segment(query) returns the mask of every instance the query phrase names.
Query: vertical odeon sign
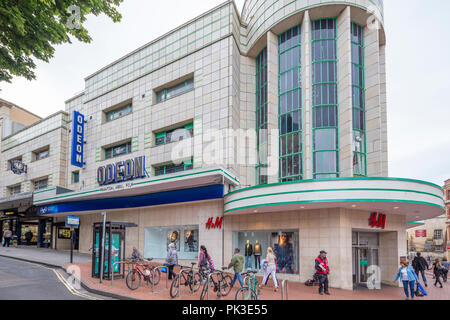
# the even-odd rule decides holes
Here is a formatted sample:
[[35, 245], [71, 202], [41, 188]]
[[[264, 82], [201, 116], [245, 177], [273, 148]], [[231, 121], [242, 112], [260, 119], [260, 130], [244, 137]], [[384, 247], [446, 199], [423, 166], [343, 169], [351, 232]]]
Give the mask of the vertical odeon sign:
[[84, 115], [74, 110], [73, 115], [72, 140], [71, 164], [78, 167], [82, 168], [84, 163], [83, 153], [84, 149]]

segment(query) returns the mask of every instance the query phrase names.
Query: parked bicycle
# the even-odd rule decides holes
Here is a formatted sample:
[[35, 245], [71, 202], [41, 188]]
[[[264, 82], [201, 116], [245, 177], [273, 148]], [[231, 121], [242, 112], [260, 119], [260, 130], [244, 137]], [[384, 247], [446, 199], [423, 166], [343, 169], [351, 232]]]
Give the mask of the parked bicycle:
[[153, 267], [149, 264], [154, 258], [147, 258], [143, 260], [133, 260], [129, 261], [133, 264], [132, 268], [126, 278], [126, 283], [127, 287], [131, 290], [135, 290], [139, 288], [141, 283], [141, 277], [147, 282], [147, 285], [151, 284], [156, 285], [160, 282], [160, 270], [158, 269], [153, 270]]
[[[205, 278], [208, 279], [209, 273], [218, 274], [215, 280], [212, 274], [210, 277], [214, 293], [216, 291], [219, 298], [227, 296], [230, 292], [232, 288], [232, 277], [224, 272], [228, 267], [222, 267], [222, 270], [204, 271]], [[200, 300], [204, 300], [206, 298], [209, 288], [209, 284], [208, 280], [204, 284], [200, 298]]]
[[[198, 272], [194, 272], [193, 266], [197, 264], [193, 261], [190, 268], [185, 268], [185, 270], [181, 270], [181, 272], [175, 276], [172, 282], [170, 289], [170, 296], [173, 298], [177, 297], [179, 291], [182, 286], [188, 286], [192, 292], [197, 292], [201, 286], [202, 278], [202, 274]], [[178, 285], [178, 280], [180, 282]]]
[[235, 296], [235, 300], [258, 300], [260, 292], [260, 290], [258, 282], [256, 278], [256, 276], [257, 270], [249, 270], [246, 272], [241, 274], [244, 276], [244, 286], [240, 288], [237, 292]]

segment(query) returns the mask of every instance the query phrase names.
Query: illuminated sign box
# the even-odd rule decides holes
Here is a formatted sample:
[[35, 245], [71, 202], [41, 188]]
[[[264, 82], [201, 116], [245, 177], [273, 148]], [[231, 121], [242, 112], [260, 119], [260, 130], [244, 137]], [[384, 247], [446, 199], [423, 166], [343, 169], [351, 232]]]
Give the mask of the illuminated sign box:
[[73, 115], [72, 138], [72, 143], [71, 164], [73, 165], [82, 168], [84, 163], [84, 156], [83, 158], [84, 150], [84, 115], [74, 110]]

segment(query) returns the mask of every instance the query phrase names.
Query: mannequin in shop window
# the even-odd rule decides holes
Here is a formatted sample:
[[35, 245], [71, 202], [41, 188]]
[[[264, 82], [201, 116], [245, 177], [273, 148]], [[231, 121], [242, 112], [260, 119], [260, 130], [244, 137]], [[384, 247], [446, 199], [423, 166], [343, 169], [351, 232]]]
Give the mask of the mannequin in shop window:
[[254, 250], [255, 264], [255, 268], [258, 270], [262, 269], [261, 268], [261, 260], [262, 248], [260, 243], [259, 243], [257, 239], [256, 242], [254, 246]]
[[284, 233], [279, 236], [278, 243], [274, 245], [274, 250], [277, 261], [278, 272], [283, 273], [293, 273], [292, 265], [293, 261], [293, 247], [289, 240], [288, 234]]
[[247, 240], [245, 247], [245, 269], [252, 268], [252, 263], [253, 247], [249, 240]]

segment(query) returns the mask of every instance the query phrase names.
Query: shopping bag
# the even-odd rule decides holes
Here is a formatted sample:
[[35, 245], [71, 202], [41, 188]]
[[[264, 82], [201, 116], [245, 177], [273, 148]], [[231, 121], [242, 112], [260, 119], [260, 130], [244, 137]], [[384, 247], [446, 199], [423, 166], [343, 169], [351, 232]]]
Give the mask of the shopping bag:
[[163, 268], [161, 268], [161, 272], [163, 273], [167, 273], [167, 267], [166, 269], [167, 265], [168, 264], [164, 264], [165, 267]]
[[424, 288], [423, 287], [420, 283], [418, 283], [418, 287], [424, 296], [427, 296], [428, 295]]

